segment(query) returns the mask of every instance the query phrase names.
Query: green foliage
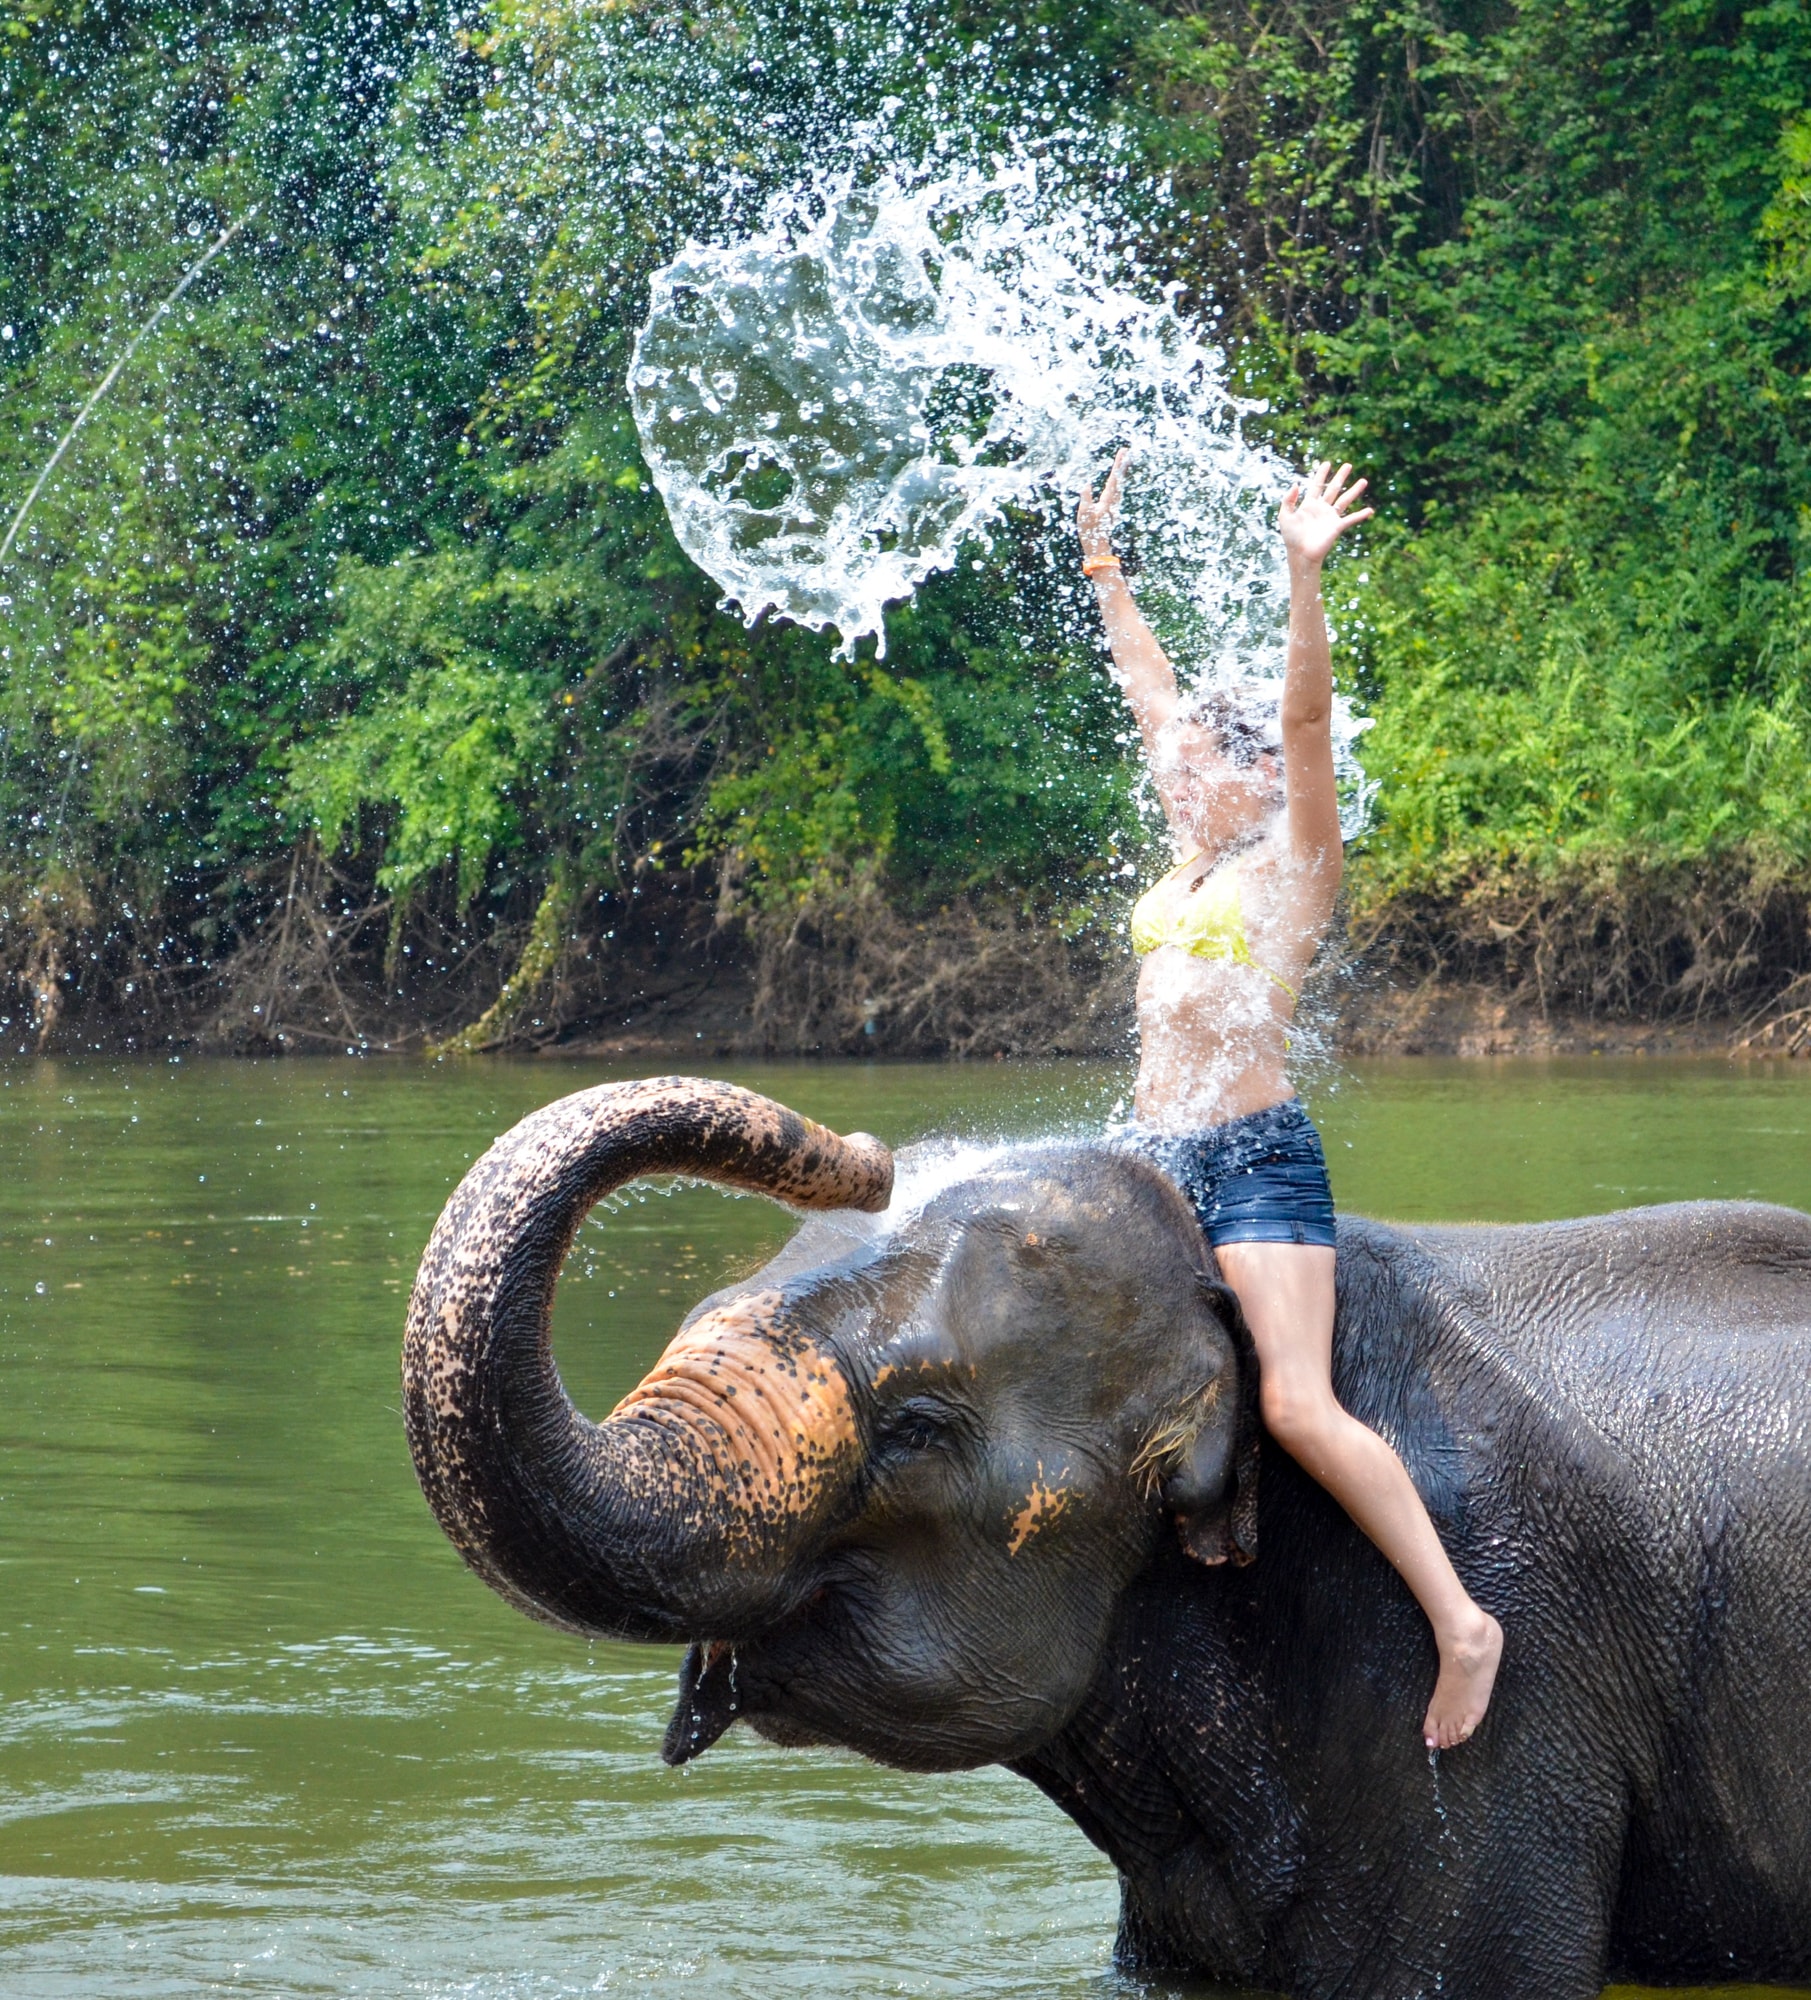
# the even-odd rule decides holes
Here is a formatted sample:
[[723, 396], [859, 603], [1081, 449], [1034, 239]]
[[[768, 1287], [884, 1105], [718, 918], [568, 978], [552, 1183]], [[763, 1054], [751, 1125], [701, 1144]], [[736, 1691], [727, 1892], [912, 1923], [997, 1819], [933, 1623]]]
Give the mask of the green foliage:
[[[346, 618], [323, 650], [325, 663], [381, 690], [336, 725], [290, 752], [292, 808], [308, 816], [328, 849], [356, 843], [362, 811], [368, 806], [393, 807], [378, 882], [402, 896], [442, 870], [453, 869], [461, 907], [480, 892], [493, 854], [514, 844], [521, 828], [516, 789], [546, 762], [553, 747], [553, 712], [546, 677], [511, 669], [471, 647], [467, 629], [490, 612], [505, 617], [524, 579], [474, 577], [479, 560], [460, 552], [437, 559], [403, 558], [384, 569], [348, 563], [338, 593], [346, 599]], [[382, 668], [372, 660], [371, 648], [382, 648]]]
[[1699, 862], [1760, 854], [1779, 866], [1808, 864], [1806, 500], [1811, 491], [1810, 267], [1811, 17], [1801, 4], [1612, 6], [1533, 0], [1508, 8], [1364, 0], [1359, 5], [1139, 14], [1126, 42], [1146, 144], [1177, 163], [1188, 211], [1170, 228], [1179, 265], [1224, 308], [1252, 382], [1276, 398], [1275, 429], [1289, 445], [1349, 454], [1372, 474], [1384, 517], [1338, 580], [1351, 656], [1378, 721], [1365, 753], [1384, 790], [1359, 881], [1373, 895], [1451, 887], [1476, 867], [1562, 868], [1589, 854]]
[[1399, 543], [1380, 569], [1377, 619], [1366, 638], [1374, 657], [1389, 662], [1393, 677], [1367, 755], [1390, 774], [1388, 819], [1371, 845], [1369, 881], [1380, 892], [1453, 886], [1471, 870], [1521, 864], [1554, 870], [1607, 851], [1654, 863], [1707, 864], [1740, 847], [1787, 868], [1811, 858], [1811, 721], [1806, 694], [1811, 655], [1803, 620], [1781, 621], [1767, 635], [1776, 650], [1757, 686], [1695, 684], [1679, 670], [1697, 638], [1690, 606], [1662, 580], [1631, 607], [1626, 576], [1595, 570], [1589, 550], [1555, 549], [1544, 512], [1518, 542], [1499, 512], [1451, 542], [1431, 534]]
[[903, 129], [937, 129], [931, 79], [958, 75], [982, 125], [1059, 82], [1070, 116], [1121, 122], [1153, 169], [1132, 217], [1153, 256], [1217, 322], [1285, 448], [1344, 450], [1373, 473], [1384, 514], [1335, 577], [1348, 666], [1378, 719], [1365, 753], [1384, 786], [1359, 880], [1368, 896], [1455, 894], [1470, 874], [1618, 856], [1811, 867], [1806, 541], [1811, 507], [1811, 19], [1802, 1], [1122, 0], [1104, 9], [858, 9], [836, 0], [493, 0], [449, 13], [409, 0], [276, 10], [245, 0], [15, 0], [0, 31], [0, 365], [12, 421], [0, 441], [0, 506], [10, 515], [109, 363], [223, 226], [250, 220], [124, 373], [38, 501], [0, 578], [0, 811], [13, 886], [105, 910], [148, 891], [227, 920], [262, 863], [311, 837], [402, 905], [565, 913], [664, 868], [705, 870], [700, 890], [773, 913], [855, 874], [914, 906], [980, 890], [1073, 922], [1141, 839], [1121, 715], [1030, 526], [1002, 534], [986, 567], [937, 579], [891, 621], [885, 666], [837, 661], [827, 639], [730, 620], [674, 544], [637, 452], [622, 380], [649, 273], [690, 233], [753, 214], [765, 190], [816, 158], [818, 134], [897, 95]]
[[1780, 300], [1802, 302], [1811, 287], [1811, 116], [1802, 116], [1787, 126], [1781, 142], [1783, 173], [1778, 190], [1762, 216], [1761, 235], [1768, 247], [1768, 276]]
[[1033, 899], [1132, 823], [1107, 700], [1088, 661], [1021, 633], [1009, 574], [936, 589], [903, 618], [888, 670], [835, 662], [828, 641], [783, 628], [746, 633], [674, 545], [637, 453], [622, 376], [649, 275], [683, 240], [802, 168], [824, 123], [861, 114], [940, 51], [822, 4], [722, 5], [697, 13], [595, 0], [504, 0], [452, 20], [415, 5], [316, 8], [305, 24], [251, 5], [112, 7], [40, 0], [14, 20], [2, 83], [13, 121], [0, 156], [0, 307], [10, 394], [29, 417], [0, 448], [0, 493], [22, 493], [91, 383], [225, 221], [256, 216], [120, 380], [34, 510], [6, 579], [0, 804], [27, 880], [72, 867], [106, 899], [128, 856], [231, 907], [251, 864], [311, 835], [403, 904], [436, 895], [456, 914], [565, 875], [582, 891], [625, 891], [638, 870], [709, 863], [754, 904], [772, 908], [849, 867], [897, 867], [903, 891], [933, 898], [981, 883]]

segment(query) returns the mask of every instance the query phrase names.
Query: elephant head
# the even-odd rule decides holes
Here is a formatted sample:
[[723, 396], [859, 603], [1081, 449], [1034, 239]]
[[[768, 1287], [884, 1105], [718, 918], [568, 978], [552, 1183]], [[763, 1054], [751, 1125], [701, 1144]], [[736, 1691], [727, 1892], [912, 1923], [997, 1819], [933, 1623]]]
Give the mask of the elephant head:
[[549, 1309], [560, 1264], [591, 1204], [632, 1177], [665, 1171], [757, 1190], [797, 1207], [879, 1212], [889, 1200], [893, 1162], [877, 1140], [835, 1136], [764, 1098], [719, 1083], [675, 1078], [590, 1090], [547, 1107], [498, 1140], [448, 1202], [425, 1255], [410, 1307], [403, 1373], [408, 1435], [423, 1489], [447, 1534], [485, 1581], [532, 1616], [590, 1635], [693, 1641], [665, 1754], [675, 1763], [701, 1751], [738, 1715], [779, 1743], [834, 1742], [906, 1768], [955, 1768], [1025, 1756], [1065, 1726], [1086, 1693], [1122, 1591], [1174, 1537], [1203, 1560], [1248, 1556], [1256, 1431], [1242, 1331], [1189, 1208], [1163, 1175], [1131, 1154], [1088, 1145], [1001, 1151], [911, 1210], [873, 1222], [811, 1221], [764, 1271], [698, 1305], [646, 1379], [599, 1425], [581, 1416], [564, 1393], [549, 1350]]

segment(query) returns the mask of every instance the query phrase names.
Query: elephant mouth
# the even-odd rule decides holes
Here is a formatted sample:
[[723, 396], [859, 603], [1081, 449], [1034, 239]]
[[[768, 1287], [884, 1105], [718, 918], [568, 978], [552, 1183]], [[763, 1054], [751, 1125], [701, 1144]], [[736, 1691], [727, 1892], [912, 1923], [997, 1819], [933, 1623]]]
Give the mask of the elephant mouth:
[[730, 1641], [693, 1643], [682, 1665], [678, 1699], [661, 1746], [661, 1758], [670, 1768], [682, 1766], [712, 1747], [742, 1713], [742, 1697], [736, 1649]]
[[739, 1640], [710, 1640], [693, 1643], [682, 1662], [677, 1697], [659, 1754], [669, 1766], [678, 1767], [705, 1753], [738, 1721], [746, 1721], [765, 1739], [787, 1747], [814, 1747], [841, 1741], [838, 1735], [805, 1720], [803, 1711], [821, 1709], [823, 1701], [810, 1699], [809, 1687], [825, 1659], [845, 1655], [850, 1642], [849, 1611], [833, 1583], [821, 1582], [796, 1608], [761, 1632]]
[[835, 1740], [800, 1723], [789, 1711], [785, 1698], [786, 1676], [774, 1674], [774, 1662], [762, 1656], [759, 1646], [714, 1640], [693, 1644], [682, 1663], [677, 1700], [661, 1746], [661, 1759], [671, 1767], [683, 1766], [710, 1749], [735, 1722], [746, 1721], [761, 1737], [787, 1748], [816, 1747]]
[[868, 1639], [868, 1608], [834, 1584], [818, 1586], [787, 1616], [742, 1639], [701, 1641], [690, 1647], [681, 1666], [677, 1696], [661, 1748], [662, 1761], [676, 1768], [706, 1753], [738, 1722], [778, 1748], [840, 1748], [894, 1768], [932, 1772], [969, 1769], [1021, 1754], [1053, 1733], [1062, 1718], [1052, 1711], [1001, 1736], [998, 1686], [977, 1691], [973, 1704], [955, 1695], [943, 1673], [898, 1679]]

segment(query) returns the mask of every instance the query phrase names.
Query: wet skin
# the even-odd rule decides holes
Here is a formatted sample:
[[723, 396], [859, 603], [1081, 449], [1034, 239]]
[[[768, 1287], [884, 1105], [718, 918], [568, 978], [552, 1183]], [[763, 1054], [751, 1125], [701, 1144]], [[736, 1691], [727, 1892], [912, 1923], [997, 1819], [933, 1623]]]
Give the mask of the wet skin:
[[[1803, 1496], [1811, 1482], [1811, 1220], [1784, 1210], [1707, 1203], [1527, 1229], [1409, 1230], [1342, 1224], [1332, 1374], [1340, 1401], [1399, 1451], [1470, 1589], [1519, 1633], [1490, 1714], [1465, 1756], [1436, 1772], [1407, 1729], [1433, 1661], [1428, 1629], [1401, 1582], [1333, 1500], [1259, 1433], [1247, 1336], [1182, 1197], [1144, 1163], [1094, 1148], [1013, 1152], [888, 1229], [857, 1217], [814, 1220], [769, 1268], [699, 1307], [668, 1360], [600, 1427], [565, 1404], [545, 1346], [545, 1309], [568, 1224], [624, 1164], [680, 1166], [692, 1141], [683, 1095], [669, 1091], [556, 1119], [514, 1153], [507, 1137], [437, 1231], [414, 1302], [405, 1390], [423, 1483], [479, 1573], [535, 1615], [586, 1631], [695, 1640], [666, 1753], [683, 1762], [741, 1716], [779, 1743], [832, 1742], [914, 1769], [1008, 1762], [1055, 1798], [1119, 1865], [1126, 1886], [1120, 1957], [1303, 1996], [1392, 1996], [1434, 1984], [1486, 2000], [1585, 2000], [1609, 1977], [1799, 1979], [1811, 1971], [1811, 1778], [1797, 1752], [1811, 1726]], [[718, 1095], [699, 1114], [713, 1159], [755, 1178], [726, 1125], [749, 1109]], [[820, 1132], [806, 1189], [873, 1185]], [[761, 1112], [761, 1159], [781, 1128]]]
[[[1220, 878], [1236, 896], [1247, 952], [1196, 951], [1172, 940], [1150, 948], [1139, 978], [1137, 1118], [1157, 1130], [1185, 1134], [1267, 1109], [1294, 1095], [1286, 1067], [1289, 1026], [1302, 981], [1331, 917], [1344, 862], [1331, 724], [1334, 704], [1330, 639], [1320, 588], [1322, 564], [1343, 536], [1374, 511], [1356, 506], [1368, 483], [1324, 461], [1284, 498], [1276, 521], [1289, 568], [1289, 636], [1274, 723], [1282, 756], [1250, 755], [1249, 731], [1220, 736], [1183, 694], [1172, 664], [1136, 604], [1110, 544], [1129, 452], [1119, 452], [1097, 499], [1085, 487], [1075, 515], [1086, 574], [1092, 574], [1117, 681], [1135, 717], [1181, 867], [1150, 893], [1176, 908]], [[1420, 1729], [1429, 1750], [1451, 1749], [1470, 1739], [1487, 1711], [1504, 1642], [1500, 1624], [1468, 1594], [1395, 1452], [1337, 1404], [1329, 1372], [1334, 1298], [1328, 1249], [1250, 1239], [1222, 1244], [1218, 1262], [1252, 1329], [1264, 1381], [1263, 1408], [1272, 1436], [1344, 1506], [1410, 1585], [1435, 1634], [1440, 1666]]]

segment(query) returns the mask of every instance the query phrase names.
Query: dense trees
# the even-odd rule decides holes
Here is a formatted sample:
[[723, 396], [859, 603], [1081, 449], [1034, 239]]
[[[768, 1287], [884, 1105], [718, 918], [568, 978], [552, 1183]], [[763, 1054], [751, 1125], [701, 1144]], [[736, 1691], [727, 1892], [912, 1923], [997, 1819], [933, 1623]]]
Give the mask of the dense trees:
[[[241, 232], [146, 342], [37, 499], [0, 571], [0, 890], [14, 1015], [210, 1006], [255, 1033], [302, 983], [383, 986], [404, 1008], [518, 1033], [587, 952], [595, 970], [654, 902], [669, 925], [733, 909], [774, 952], [804, 924], [831, 957], [878, 924], [908, 985], [913, 928], [1010, 914], [1049, 940], [1086, 924], [1141, 830], [1111, 697], [1025, 526], [897, 615], [884, 667], [835, 661], [827, 640], [730, 621], [672, 543], [627, 421], [622, 373], [647, 274], [691, 230], [747, 211], [833, 127], [897, 95], [902, 120], [1024, 118], [1028, 102], [1127, 135], [1169, 197], [1128, 202], [1128, 224], [1219, 324], [1286, 446], [1339, 448], [1374, 468], [1388, 514], [1340, 577], [1348, 665], [1378, 719], [1366, 753], [1383, 791], [1354, 879], [1360, 913], [1427, 955], [1613, 1007], [1765, 999], [1795, 972], [1811, 867], [1806, 540], [1811, 477], [1811, 23], [1804, 5], [1446, 4], [1430, 0], [946, 10], [615, 0], [503, 0], [451, 10], [391, 0], [309, 7], [18, 0], [0, 31], [0, 497], [8, 523], [89, 390], [204, 248], [235, 222]], [[845, 993], [812, 1032], [858, 1033]], [[866, 1020], [890, 1000], [870, 967]]]

